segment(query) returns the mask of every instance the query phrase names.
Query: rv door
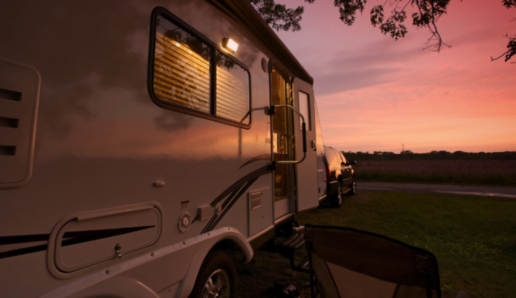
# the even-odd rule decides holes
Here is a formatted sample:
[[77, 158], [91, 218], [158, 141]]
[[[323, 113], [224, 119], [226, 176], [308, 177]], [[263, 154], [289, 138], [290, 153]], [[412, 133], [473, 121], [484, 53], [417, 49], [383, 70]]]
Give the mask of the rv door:
[[[315, 118], [315, 112], [313, 90], [312, 85], [298, 78], [294, 78], [292, 82], [294, 97], [294, 104], [296, 108], [304, 117], [306, 128], [306, 156], [304, 161], [296, 165], [297, 167], [297, 212], [317, 207], [319, 202], [318, 197], [317, 168], [317, 156]], [[296, 156], [299, 160], [303, 155], [303, 151], [302, 120], [300, 116], [295, 117], [296, 139]]]

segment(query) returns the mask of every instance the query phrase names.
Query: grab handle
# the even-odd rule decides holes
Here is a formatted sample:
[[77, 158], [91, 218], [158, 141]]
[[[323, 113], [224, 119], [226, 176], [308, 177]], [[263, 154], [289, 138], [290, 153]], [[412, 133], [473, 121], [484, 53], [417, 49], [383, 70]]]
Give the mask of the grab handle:
[[272, 105], [270, 108], [271, 114], [274, 114], [276, 109], [279, 108], [288, 108], [290, 109], [300, 116], [302, 120], [302, 128], [303, 148], [303, 157], [301, 160], [297, 161], [275, 161], [276, 164], [298, 164], [302, 162], [303, 162], [306, 157], [306, 147], [307, 149], [306, 142], [306, 125], [305, 120], [303, 115], [293, 107], [290, 105]]

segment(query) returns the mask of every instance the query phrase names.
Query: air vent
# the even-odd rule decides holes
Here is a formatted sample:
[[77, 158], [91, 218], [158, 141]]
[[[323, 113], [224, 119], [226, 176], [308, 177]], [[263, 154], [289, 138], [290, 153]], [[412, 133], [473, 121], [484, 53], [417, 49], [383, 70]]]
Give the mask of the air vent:
[[40, 77], [37, 71], [32, 67], [0, 57], [0, 188], [21, 186], [30, 180], [32, 169], [33, 149], [40, 84]]
[[0, 87], [0, 99], [12, 100], [16, 101], [20, 101], [21, 99], [21, 93], [19, 92], [2, 89]]
[[7, 155], [14, 156], [16, 152], [16, 147], [14, 146], [0, 146], [0, 155]]
[[4, 127], [17, 128], [19, 123], [19, 119], [11, 118], [0, 117], [0, 127]]

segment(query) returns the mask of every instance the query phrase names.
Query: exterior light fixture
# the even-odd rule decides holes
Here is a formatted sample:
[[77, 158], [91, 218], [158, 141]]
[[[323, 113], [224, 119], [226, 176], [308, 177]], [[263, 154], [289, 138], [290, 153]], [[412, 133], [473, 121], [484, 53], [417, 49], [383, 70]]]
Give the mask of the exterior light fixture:
[[222, 45], [224, 49], [228, 50], [229, 52], [234, 53], [236, 52], [238, 48], [238, 44], [233, 40], [230, 38], [224, 38], [222, 41]]

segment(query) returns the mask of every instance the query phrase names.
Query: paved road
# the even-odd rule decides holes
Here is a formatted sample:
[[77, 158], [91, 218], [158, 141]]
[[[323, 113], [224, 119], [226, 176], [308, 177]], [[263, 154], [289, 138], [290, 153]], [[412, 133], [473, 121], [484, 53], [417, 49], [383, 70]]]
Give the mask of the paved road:
[[449, 185], [418, 184], [394, 183], [361, 182], [360, 182], [357, 182], [357, 189], [369, 190], [386, 191], [409, 192], [438, 193], [460, 194], [469, 195], [490, 196], [497, 197], [516, 198], [516, 187], [504, 187], [482, 186], [471, 186]]

